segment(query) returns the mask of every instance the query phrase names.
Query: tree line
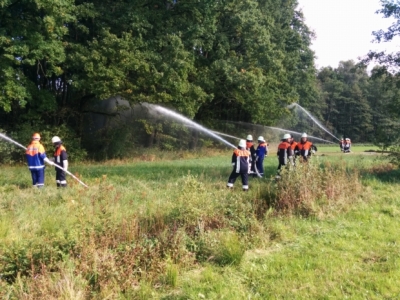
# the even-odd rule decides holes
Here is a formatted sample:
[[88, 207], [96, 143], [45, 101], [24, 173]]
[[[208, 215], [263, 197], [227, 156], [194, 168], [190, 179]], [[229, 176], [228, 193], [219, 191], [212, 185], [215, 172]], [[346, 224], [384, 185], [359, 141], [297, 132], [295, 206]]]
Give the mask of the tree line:
[[[340, 134], [351, 135], [355, 141], [373, 141], [390, 132], [397, 95], [397, 77], [385, 69], [376, 69], [369, 75], [363, 67], [350, 62], [343, 62], [337, 69], [327, 68], [316, 70], [314, 63], [314, 54], [310, 47], [314, 34], [307, 26], [296, 0], [196, 0], [94, 0], [90, 1], [78, 0], [49, 1], [44, 0], [0, 0], [0, 129], [25, 139], [32, 129], [67, 136], [74, 141], [74, 147], [80, 147], [84, 114], [92, 102], [119, 95], [133, 104], [146, 102], [161, 104], [172, 108], [187, 116], [205, 124], [212, 124], [214, 120], [243, 121], [266, 125], [272, 125], [288, 113], [287, 104], [298, 102], [322, 119], [329, 128]], [[144, 134], [153, 134], [148, 129]]]

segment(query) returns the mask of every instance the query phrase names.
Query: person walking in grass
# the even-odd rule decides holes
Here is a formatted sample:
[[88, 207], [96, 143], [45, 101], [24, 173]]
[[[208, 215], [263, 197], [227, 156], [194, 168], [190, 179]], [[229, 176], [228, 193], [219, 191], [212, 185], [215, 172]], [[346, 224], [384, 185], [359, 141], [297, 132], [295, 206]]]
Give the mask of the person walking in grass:
[[31, 173], [33, 187], [42, 188], [44, 185], [45, 175], [44, 171], [45, 167], [45, 162], [51, 164], [53, 163], [47, 158], [44, 147], [40, 142], [41, 137], [39, 133], [34, 133], [32, 136], [32, 141], [28, 146], [26, 150], [26, 157], [28, 166]]
[[249, 163], [250, 152], [246, 148], [246, 141], [242, 139], [238, 143], [238, 148], [233, 151], [232, 158], [232, 163], [233, 169], [229, 177], [227, 186], [230, 190], [233, 186], [237, 178], [237, 177], [241, 176], [242, 183], [242, 187], [243, 191], [248, 191], [249, 187], [248, 183]]
[[57, 167], [55, 168], [56, 174], [56, 181], [57, 187], [67, 187], [66, 175], [65, 170], [67, 171], [68, 169], [68, 157], [66, 149], [62, 144], [62, 143], [61, 139], [57, 136], [52, 137], [52, 142], [55, 148], [54, 159], [54, 163], [58, 166], [64, 169], [64, 170], [63, 170]]
[[264, 176], [264, 169], [263, 162], [265, 158], [268, 154], [268, 145], [263, 137], [264, 136], [259, 136], [257, 140], [258, 140], [258, 146], [256, 150], [256, 167], [260, 176]]

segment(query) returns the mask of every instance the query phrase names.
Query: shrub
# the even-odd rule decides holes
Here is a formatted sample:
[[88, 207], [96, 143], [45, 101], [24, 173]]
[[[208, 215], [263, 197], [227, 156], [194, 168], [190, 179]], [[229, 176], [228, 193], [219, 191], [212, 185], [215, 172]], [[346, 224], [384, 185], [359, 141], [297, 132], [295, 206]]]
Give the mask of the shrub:
[[316, 160], [312, 160], [307, 163], [298, 164], [295, 169], [286, 169], [282, 171], [281, 179], [277, 182], [275, 200], [271, 204], [278, 210], [290, 213], [299, 214], [305, 216], [314, 215], [322, 203], [337, 206], [346, 202], [352, 201], [356, 196], [360, 194], [362, 185], [359, 179], [359, 171], [355, 168], [348, 170], [344, 162], [333, 164], [327, 162], [321, 167]]
[[[67, 126], [63, 125], [57, 127], [45, 125], [39, 123], [34, 130], [30, 124], [25, 124], [17, 128], [14, 132], [10, 132], [9, 134], [5, 133], [9, 137], [22, 145], [27, 146], [31, 140], [31, 137], [34, 132], [39, 132], [41, 135], [41, 142], [44, 146], [48, 156], [52, 156], [54, 147], [51, 142], [51, 138], [56, 135], [62, 139], [69, 155], [69, 160], [75, 162], [82, 161], [86, 158], [87, 154], [85, 150], [81, 148], [80, 141], [75, 132]], [[0, 164], [9, 164], [25, 162], [25, 151], [21, 148], [9, 142], [4, 141], [0, 138]]]

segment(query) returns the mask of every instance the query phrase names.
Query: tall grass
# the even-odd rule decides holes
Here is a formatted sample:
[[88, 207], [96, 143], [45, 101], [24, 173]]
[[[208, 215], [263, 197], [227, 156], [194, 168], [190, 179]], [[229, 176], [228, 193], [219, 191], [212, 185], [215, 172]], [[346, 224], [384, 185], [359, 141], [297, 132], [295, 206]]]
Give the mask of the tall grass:
[[326, 161], [321, 165], [317, 160], [312, 160], [306, 163], [298, 163], [296, 167], [283, 170], [281, 178], [277, 183], [276, 191], [272, 196], [272, 205], [278, 210], [287, 213], [299, 214], [303, 216], [315, 215], [320, 210], [325, 210], [330, 208], [339, 209], [341, 206], [345, 206], [355, 200], [362, 192], [363, 188], [360, 179], [360, 170], [353, 167], [350, 170], [344, 160], [337, 163]]
[[[240, 189], [229, 191], [224, 187], [230, 172], [229, 154], [225, 157], [191, 158], [186, 160], [121, 164], [116, 161], [109, 163], [106, 168], [96, 164], [78, 167], [77, 171], [84, 176], [90, 188], [86, 189], [78, 185], [58, 191], [52, 184], [40, 191], [21, 186], [19, 179], [29, 180], [25, 169], [6, 168], [8, 176], [0, 179], [3, 184], [0, 205], [0, 297], [6, 299], [152, 299], [222, 298], [239, 299], [272, 295], [257, 286], [264, 276], [271, 279], [267, 285], [279, 280], [279, 267], [294, 278], [324, 265], [307, 258], [307, 262], [296, 256], [296, 239], [307, 245], [330, 230], [327, 224], [321, 230], [315, 222], [323, 222], [325, 213], [329, 213], [330, 218], [348, 213], [361, 197], [366, 197], [363, 191], [359, 171], [352, 166], [360, 163], [347, 160], [330, 163], [321, 160], [299, 165], [295, 170], [284, 172], [281, 181], [276, 182], [265, 179], [251, 179], [249, 193], [243, 193]], [[280, 252], [288, 253], [297, 259], [288, 265], [279, 256], [279, 263], [268, 256]], [[272, 176], [275, 171], [275, 160], [266, 160], [266, 171]], [[393, 207], [385, 211], [386, 216], [399, 214], [397, 208]], [[367, 259], [376, 257], [363, 252], [359, 254]], [[391, 257], [392, 264], [398, 263], [397, 257]], [[257, 253], [251, 260], [248, 253]], [[299, 260], [303, 268], [295, 267]], [[324, 243], [325, 251], [332, 251]], [[379, 252], [377, 262], [383, 257]], [[337, 264], [344, 263], [338, 258]]]

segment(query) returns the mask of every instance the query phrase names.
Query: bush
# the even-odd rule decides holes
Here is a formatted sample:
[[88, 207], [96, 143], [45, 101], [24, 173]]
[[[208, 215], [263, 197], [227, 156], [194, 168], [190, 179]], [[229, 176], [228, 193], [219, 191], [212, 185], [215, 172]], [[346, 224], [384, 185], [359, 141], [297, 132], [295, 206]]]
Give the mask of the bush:
[[[67, 126], [63, 125], [56, 127], [47, 125], [43, 125], [39, 123], [34, 130], [30, 124], [21, 125], [13, 132], [7, 134], [8, 137], [26, 147], [30, 143], [33, 132], [39, 132], [41, 136], [41, 141], [49, 158], [53, 155], [54, 146], [51, 142], [51, 138], [54, 136], [59, 136], [63, 141], [68, 153], [69, 160], [73, 162], [82, 161], [87, 157], [87, 152], [80, 146], [80, 138], [77, 138], [76, 133]], [[15, 145], [10, 142], [0, 139], [0, 164], [8, 164], [21, 163], [25, 162], [25, 152], [22, 148]]]
[[327, 204], [337, 206], [351, 201], [361, 193], [362, 187], [359, 177], [359, 171], [355, 168], [348, 170], [344, 162], [333, 164], [327, 162], [321, 167], [316, 160], [312, 160], [307, 163], [301, 163], [297, 165], [295, 169], [283, 169], [281, 179], [277, 182], [275, 200], [271, 203], [277, 210], [297, 214], [304, 216], [314, 215], [319, 208], [322, 209], [321, 204]]

